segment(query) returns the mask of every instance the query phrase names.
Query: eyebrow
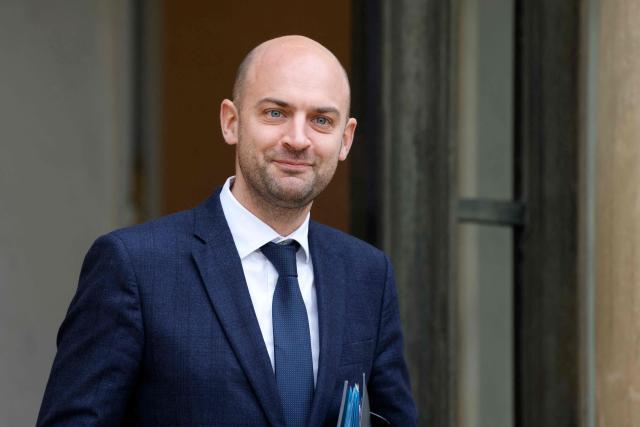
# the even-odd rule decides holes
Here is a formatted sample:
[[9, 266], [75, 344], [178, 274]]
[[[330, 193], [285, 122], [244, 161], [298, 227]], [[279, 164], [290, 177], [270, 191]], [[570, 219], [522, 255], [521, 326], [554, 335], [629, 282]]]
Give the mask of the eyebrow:
[[[269, 97], [265, 97], [258, 101], [256, 105], [267, 103], [272, 103], [280, 107], [285, 108], [292, 107], [288, 102], [275, 98]], [[325, 106], [323, 107], [316, 107], [312, 109], [315, 113], [324, 114], [330, 114], [328, 113], [334, 114], [340, 118], [340, 112], [337, 108], [330, 106]]]

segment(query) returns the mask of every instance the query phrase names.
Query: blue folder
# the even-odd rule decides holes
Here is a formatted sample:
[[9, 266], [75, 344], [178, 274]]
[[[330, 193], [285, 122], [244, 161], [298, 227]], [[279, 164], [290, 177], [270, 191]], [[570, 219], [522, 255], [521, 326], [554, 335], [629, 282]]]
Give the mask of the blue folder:
[[341, 405], [338, 420], [337, 427], [372, 427], [371, 420], [373, 416], [380, 424], [385, 424], [390, 425], [389, 421], [383, 417], [375, 413], [370, 411], [369, 401], [364, 372], [361, 385], [357, 383], [350, 385], [348, 380], [344, 382]]

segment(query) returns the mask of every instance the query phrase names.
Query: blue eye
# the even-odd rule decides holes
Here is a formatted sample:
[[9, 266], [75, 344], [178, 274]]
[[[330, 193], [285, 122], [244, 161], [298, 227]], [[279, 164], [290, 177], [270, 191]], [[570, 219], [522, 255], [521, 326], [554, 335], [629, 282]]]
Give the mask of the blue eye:
[[327, 117], [320, 116], [315, 118], [315, 120], [317, 124], [321, 126], [325, 126], [330, 125], [331, 122], [330, 121]]
[[281, 118], [283, 113], [277, 110], [269, 110], [267, 113], [267, 115], [271, 118]]

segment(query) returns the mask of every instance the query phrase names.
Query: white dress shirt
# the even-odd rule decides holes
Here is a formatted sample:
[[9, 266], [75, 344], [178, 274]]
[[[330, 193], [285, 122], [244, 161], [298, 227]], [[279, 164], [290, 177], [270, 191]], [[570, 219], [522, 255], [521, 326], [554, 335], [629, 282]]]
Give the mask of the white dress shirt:
[[312, 260], [309, 252], [308, 237], [309, 214], [299, 227], [288, 236], [282, 236], [240, 204], [230, 191], [235, 177], [229, 177], [225, 183], [220, 194], [222, 208], [240, 258], [249, 292], [262, 335], [273, 367], [274, 367], [274, 347], [272, 323], [272, 302], [278, 276], [277, 271], [259, 249], [268, 242], [279, 243], [286, 240], [295, 240], [301, 246], [296, 255], [296, 262], [299, 286], [306, 308], [309, 324], [314, 377], [314, 382], [317, 378], [319, 351], [319, 335], [317, 301], [314, 280]]

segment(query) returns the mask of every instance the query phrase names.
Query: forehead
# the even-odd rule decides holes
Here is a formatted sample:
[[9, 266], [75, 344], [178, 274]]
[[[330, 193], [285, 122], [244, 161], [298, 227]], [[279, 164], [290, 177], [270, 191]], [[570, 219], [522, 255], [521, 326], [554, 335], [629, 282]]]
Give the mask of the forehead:
[[347, 111], [349, 102], [349, 89], [348, 82], [342, 68], [335, 58], [323, 52], [311, 52], [296, 48], [287, 50], [279, 49], [259, 55], [253, 62], [247, 73], [244, 91], [245, 102], [251, 104], [263, 98], [275, 98], [284, 100], [293, 105], [331, 106], [341, 110]]

